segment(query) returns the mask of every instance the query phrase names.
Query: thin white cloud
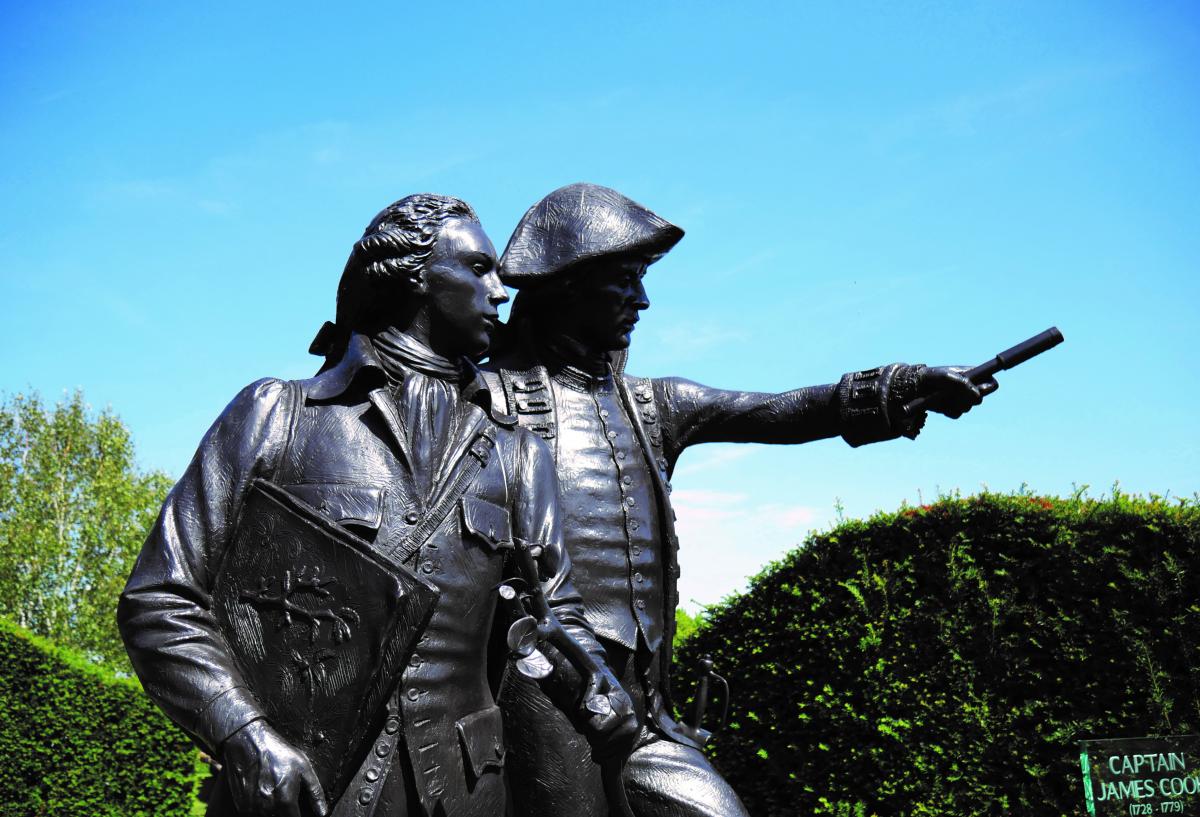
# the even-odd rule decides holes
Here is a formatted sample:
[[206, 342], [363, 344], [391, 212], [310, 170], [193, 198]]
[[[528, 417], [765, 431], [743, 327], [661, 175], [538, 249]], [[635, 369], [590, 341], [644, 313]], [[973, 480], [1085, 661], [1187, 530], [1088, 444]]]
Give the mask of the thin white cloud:
[[668, 353], [680, 358], [685, 358], [722, 344], [735, 343], [746, 340], [747, 336], [745, 332], [730, 329], [714, 322], [706, 322], [700, 323], [689, 321], [662, 329], [657, 332], [656, 341], [659, 346], [658, 353]]
[[104, 185], [100, 191], [101, 197], [124, 199], [139, 199], [143, 200], [158, 199], [174, 196], [178, 193], [177, 186], [172, 182], [165, 179], [129, 179]]
[[723, 274], [731, 278], [738, 277], [748, 273], [752, 273], [767, 265], [778, 257], [779, 251], [772, 249], [766, 249], [752, 254], [730, 267], [723, 269]]
[[759, 513], [771, 519], [781, 528], [811, 527], [819, 512], [816, 508], [802, 505], [765, 505], [758, 508]]
[[740, 507], [746, 502], [747, 495], [743, 493], [695, 489], [675, 491], [672, 495], [672, 503], [677, 509], [681, 506], [692, 508], [714, 506], [725, 508]]
[[61, 89], [46, 94], [42, 96], [37, 100], [39, 104], [45, 105], [53, 103], [73, 95], [72, 89]]
[[741, 446], [715, 449], [710, 452], [706, 451], [700, 458], [676, 469], [675, 476], [688, 476], [715, 470], [732, 462], [743, 459], [754, 453], [755, 449], [749, 446]]
[[201, 199], [196, 202], [196, 206], [203, 211], [215, 215], [228, 215], [234, 212], [236, 209], [235, 205], [227, 201], [212, 199]]
[[876, 128], [875, 135], [882, 147], [904, 140], [926, 138], [931, 132], [953, 134], [972, 133], [1000, 118], [1023, 115], [1031, 109], [1082, 85], [1109, 83], [1115, 78], [1142, 70], [1141, 64], [1126, 61], [1113, 63], [1077, 65], [1031, 77], [1018, 82], [944, 98], [913, 109]]
[[698, 605], [712, 604], [732, 593], [744, 590], [749, 577], [758, 573], [764, 566], [800, 544], [806, 532], [825, 520], [828, 514], [818, 509], [798, 504], [756, 503], [746, 493], [703, 490], [680, 490], [673, 494], [680, 544], [681, 577], [680, 584], [681, 598]]
[[343, 157], [343, 152], [339, 147], [333, 146], [326, 146], [317, 149], [312, 152], [311, 156], [313, 163], [320, 165], [337, 163], [341, 161]]

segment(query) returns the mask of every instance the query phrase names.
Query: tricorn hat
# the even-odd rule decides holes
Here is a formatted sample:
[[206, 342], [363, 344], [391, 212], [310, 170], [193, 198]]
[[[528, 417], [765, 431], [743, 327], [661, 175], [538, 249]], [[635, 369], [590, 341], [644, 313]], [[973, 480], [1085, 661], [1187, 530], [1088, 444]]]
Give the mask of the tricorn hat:
[[516, 288], [552, 277], [578, 262], [608, 255], [642, 255], [654, 260], [669, 251], [683, 236], [683, 230], [613, 189], [589, 183], [575, 183], [553, 191], [531, 207], [522, 218], [510, 239], [500, 261], [500, 275], [504, 283]]

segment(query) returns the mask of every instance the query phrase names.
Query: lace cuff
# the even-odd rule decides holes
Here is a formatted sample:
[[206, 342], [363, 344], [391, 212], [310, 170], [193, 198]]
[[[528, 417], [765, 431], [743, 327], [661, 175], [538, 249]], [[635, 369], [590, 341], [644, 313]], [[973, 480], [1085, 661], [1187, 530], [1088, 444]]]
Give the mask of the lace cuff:
[[910, 418], [903, 417], [902, 406], [917, 396], [920, 378], [926, 367], [922, 365], [910, 366], [898, 363], [843, 375], [837, 387], [843, 439], [853, 447], [900, 437], [916, 438], [925, 421], [925, 412], [921, 412]]

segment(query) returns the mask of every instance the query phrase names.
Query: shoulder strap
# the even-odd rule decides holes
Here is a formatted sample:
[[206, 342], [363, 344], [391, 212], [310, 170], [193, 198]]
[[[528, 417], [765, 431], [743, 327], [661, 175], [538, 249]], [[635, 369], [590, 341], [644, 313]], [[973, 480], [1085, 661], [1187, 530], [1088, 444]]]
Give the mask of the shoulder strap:
[[284, 444], [271, 471], [271, 480], [274, 481], [278, 472], [287, 462], [287, 457], [291, 449], [299, 421], [299, 417], [304, 397], [301, 382], [294, 380], [285, 381], [288, 402], [286, 420], [288, 429]]
[[406, 537], [386, 549], [385, 553], [401, 565], [412, 558], [437, 530], [468, 489], [482, 468], [487, 464], [495, 444], [491, 427], [486, 427], [478, 433], [468, 449], [469, 456], [465, 457], [454, 476], [443, 489], [425, 516]]
[[556, 438], [556, 416], [554, 400], [550, 391], [548, 371], [541, 365], [525, 370], [516, 370], [501, 368], [499, 372], [506, 399], [508, 413], [516, 416], [521, 427], [529, 429], [546, 441], [556, 459], [558, 454]]
[[663, 431], [654, 396], [652, 381], [648, 378], [623, 375], [614, 372], [614, 380], [623, 379], [618, 388], [625, 387], [626, 401], [631, 418], [642, 430], [650, 447], [646, 450], [653, 455], [652, 465], [656, 467], [664, 483], [669, 484], [667, 473], [667, 461], [664, 455]]
[[[286, 467], [288, 455], [295, 437], [304, 396], [301, 382], [294, 380], [281, 381], [284, 387], [284, 395], [279, 407], [282, 413], [283, 423], [286, 427], [286, 435], [279, 450], [265, 465], [265, 472], [259, 475], [268, 481], [278, 483], [280, 471]], [[235, 519], [254, 480], [247, 480], [245, 492], [240, 496], [235, 507]]]

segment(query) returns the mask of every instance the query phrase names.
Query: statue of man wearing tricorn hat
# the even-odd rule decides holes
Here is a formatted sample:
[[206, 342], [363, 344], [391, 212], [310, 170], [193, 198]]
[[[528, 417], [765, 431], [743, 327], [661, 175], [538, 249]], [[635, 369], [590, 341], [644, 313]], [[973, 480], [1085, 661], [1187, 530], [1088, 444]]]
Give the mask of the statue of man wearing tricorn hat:
[[[997, 387], [994, 380], [972, 383], [961, 368], [892, 364], [843, 375], [838, 382], [774, 394], [715, 389], [680, 378], [640, 378], [624, 372], [626, 352], [640, 312], [650, 306], [642, 280], [648, 268], [681, 240], [684, 231], [615, 190], [579, 182], [552, 192], [528, 210], [513, 233], [501, 261], [501, 280], [518, 290], [504, 342], [495, 346], [486, 376], [496, 401], [547, 442], [556, 460], [566, 544], [587, 617], [637, 709], [641, 731], [622, 773], [627, 804], [638, 817], [745, 815], [745, 807], [700, 751], [709, 734], [699, 726], [674, 720], [669, 676], [679, 571], [669, 480], [681, 452], [689, 446], [707, 442], [801, 443], [841, 435], [851, 446], [918, 435], [926, 413], [900, 410], [917, 398], [928, 398], [927, 408], [958, 418]], [[537, 686], [512, 674], [502, 696], [511, 751], [509, 772], [523, 783], [514, 789], [516, 812], [526, 817], [604, 817], [611, 807], [584, 733], [550, 703]]]

